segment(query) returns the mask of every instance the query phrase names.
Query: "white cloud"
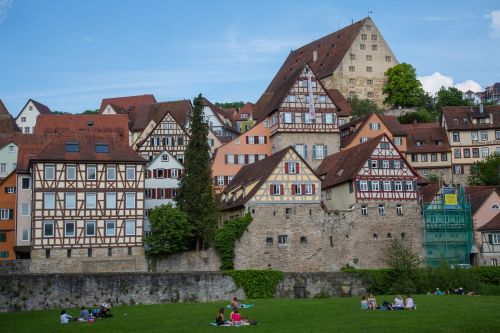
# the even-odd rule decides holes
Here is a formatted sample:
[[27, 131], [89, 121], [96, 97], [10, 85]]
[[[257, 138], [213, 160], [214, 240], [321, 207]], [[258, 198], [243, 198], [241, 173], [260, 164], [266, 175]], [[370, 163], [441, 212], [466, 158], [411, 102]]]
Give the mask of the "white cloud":
[[7, 17], [7, 15], [13, 4], [13, 0], [0, 0], [0, 23], [2, 23]]
[[497, 10], [493, 11], [485, 16], [490, 19], [491, 19], [490, 26], [492, 30], [492, 33], [494, 37], [500, 37], [500, 10]]
[[478, 92], [483, 90], [480, 84], [473, 80], [466, 80], [466, 81], [454, 84], [454, 80], [453, 77], [444, 75], [438, 72], [431, 74], [433, 75], [418, 77], [418, 78], [422, 84], [424, 90], [432, 95], [433, 95], [442, 87], [448, 88], [449, 87], [454, 87], [464, 92], [470, 90], [474, 92]]

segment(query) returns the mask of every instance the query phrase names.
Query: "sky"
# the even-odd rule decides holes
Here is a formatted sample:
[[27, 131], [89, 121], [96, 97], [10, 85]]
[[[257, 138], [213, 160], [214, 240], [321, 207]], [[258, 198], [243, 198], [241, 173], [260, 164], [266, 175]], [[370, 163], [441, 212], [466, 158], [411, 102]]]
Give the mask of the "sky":
[[52, 0], [0, 0], [0, 98], [15, 117], [30, 97], [56, 110], [75, 113], [88, 109], [98, 109], [102, 98], [153, 93], [158, 101], [190, 99], [200, 93], [213, 102], [244, 101], [255, 102], [265, 90], [290, 51], [358, 20], [370, 15], [400, 62], [406, 62], [414, 65], [426, 91], [435, 92], [442, 86], [456, 86], [461, 89], [479, 90], [500, 80], [500, 0], [454, 1], [364, 1], [311, 0], [305, 1], [233, 1], [82, 0], [78, 1]]

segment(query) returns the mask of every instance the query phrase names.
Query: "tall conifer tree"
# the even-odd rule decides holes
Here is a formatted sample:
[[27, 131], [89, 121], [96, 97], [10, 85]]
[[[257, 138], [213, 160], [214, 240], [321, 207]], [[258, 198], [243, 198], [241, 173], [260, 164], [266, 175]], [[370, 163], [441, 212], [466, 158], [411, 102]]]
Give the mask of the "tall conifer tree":
[[193, 101], [194, 108], [190, 117], [190, 138], [185, 155], [184, 162], [184, 174], [181, 179], [177, 193], [176, 200], [178, 207], [182, 210], [187, 213], [189, 222], [193, 227], [193, 235], [197, 250], [206, 248], [211, 242], [215, 234], [219, 210], [218, 201], [214, 192], [212, 184], [212, 176], [210, 160], [210, 148], [207, 141], [208, 133], [208, 126], [204, 121], [203, 102], [203, 98], [200, 93]]

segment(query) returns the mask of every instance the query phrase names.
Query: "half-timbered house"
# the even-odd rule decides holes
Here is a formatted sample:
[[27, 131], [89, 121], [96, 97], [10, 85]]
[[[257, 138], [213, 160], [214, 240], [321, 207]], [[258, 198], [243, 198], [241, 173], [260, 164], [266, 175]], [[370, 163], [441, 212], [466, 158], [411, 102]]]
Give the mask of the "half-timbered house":
[[321, 252], [322, 223], [323, 211], [320, 205], [320, 180], [302, 157], [293, 148], [288, 147], [264, 159], [249, 165], [243, 166], [223, 193], [223, 204], [222, 219], [226, 220], [240, 217], [248, 213], [252, 215], [253, 219], [248, 228], [236, 246], [235, 269], [241, 269], [250, 268], [261, 269], [271, 268], [286, 271], [322, 271], [323, 263]]
[[145, 230], [146, 232], [150, 231], [148, 216], [150, 210], [164, 204], [169, 204], [176, 205], [173, 200], [176, 195], [179, 184], [180, 177], [182, 176], [184, 169], [183, 165], [170, 153], [166, 151], [156, 156], [147, 166], [147, 172], [145, 176]]
[[254, 113], [270, 130], [272, 149], [275, 152], [292, 145], [296, 151], [315, 169], [327, 155], [340, 151], [339, 117], [348, 121], [350, 114], [349, 105], [338, 91], [326, 89], [307, 64], [293, 69], [283, 80], [273, 80], [266, 91], [256, 104]]
[[[322, 201], [329, 216], [325, 236], [325, 257], [332, 258], [331, 264], [347, 264], [359, 267], [385, 267], [385, 250], [393, 239], [406, 240], [420, 255], [422, 251], [422, 226], [416, 184], [417, 174], [387, 136], [383, 134], [366, 142], [327, 157], [316, 171], [322, 180]], [[342, 266], [333, 266], [334, 271]]]
[[29, 158], [33, 184], [32, 249], [33, 270], [56, 272], [108, 271], [136, 271], [145, 269], [143, 244], [144, 188], [145, 160], [129, 147], [127, 139], [115, 133], [82, 132], [72, 134], [68, 133], [56, 135], [39, 153]]
[[498, 266], [500, 259], [500, 212], [486, 224], [479, 228], [478, 231], [481, 235], [481, 243], [482, 264], [492, 266]]

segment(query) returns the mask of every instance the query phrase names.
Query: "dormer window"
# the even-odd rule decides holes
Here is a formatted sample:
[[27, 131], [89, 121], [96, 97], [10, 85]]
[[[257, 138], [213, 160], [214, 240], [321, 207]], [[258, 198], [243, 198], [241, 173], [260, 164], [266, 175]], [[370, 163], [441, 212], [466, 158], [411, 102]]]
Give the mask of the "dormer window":
[[69, 142], [70, 143], [65, 143], [65, 152], [78, 152], [80, 151], [79, 147], [79, 143]]
[[423, 141], [417, 141], [415, 142], [416, 146], [421, 147], [419, 146], [423, 146]]
[[248, 115], [249, 117], [248, 113], [242, 113], [241, 116], [242, 119], [248, 119]]
[[442, 146], [443, 145], [443, 141], [441, 140], [435, 140], [435, 145], [438, 146]]
[[87, 125], [89, 126], [87, 127], [92, 127], [93, 125], [93, 121], [88, 121]]
[[457, 124], [458, 124], [458, 119], [453, 119], [454, 123]]
[[109, 148], [108, 144], [96, 144], [95, 149], [96, 153], [107, 153], [109, 152]]

